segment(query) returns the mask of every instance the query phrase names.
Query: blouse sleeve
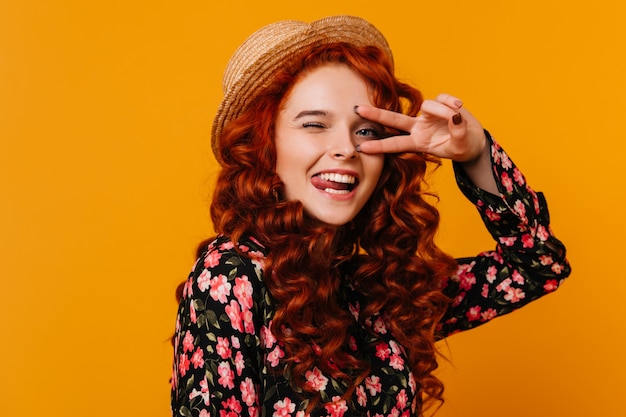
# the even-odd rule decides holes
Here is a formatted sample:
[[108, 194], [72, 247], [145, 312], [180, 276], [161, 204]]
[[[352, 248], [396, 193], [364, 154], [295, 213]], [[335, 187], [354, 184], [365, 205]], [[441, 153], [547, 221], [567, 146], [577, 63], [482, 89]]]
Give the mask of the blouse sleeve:
[[462, 192], [476, 207], [485, 225], [496, 242], [495, 250], [481, 253], [476, 257], [458, 259], [459, 267], [456, 275], [443, 284], [443, 291], [453, 300], [451, 306], [442, 320], [439, 331], [442, 337], [464, 330], [473, 328], [494, 318], [508, 313], [556, 289], [570, 273], [570, 266], [567, 260], [565, 246], [552, 234], [547, 204], [542, 193], [533, 191], [527, 184], [523, 175], [500, 146], [486, 133], [491, 145], [491, 155], [493, 171], [500, 194], [495, 195], [474, 186], [464, 172], [460, 164], [454, 164], [457, 182]]
[[[173, 416], [210, 416], [229, 415], [254, 416], [259, 414], [259, 369], [261, 362], [260, 336], [263, 325], [262, 315], [263, 293], [260, 289], [261, 263], [240, 254], [233, 249], [234, 245], [227, 239], [221, 238], [211, 243], [196, 263], [186, 282], [179, 307], [174, 338], [174, 359], [172, 379], [171, 402]], [[250, 247], [241, 245], [239, 249], [243, 252], [250, 251]]]

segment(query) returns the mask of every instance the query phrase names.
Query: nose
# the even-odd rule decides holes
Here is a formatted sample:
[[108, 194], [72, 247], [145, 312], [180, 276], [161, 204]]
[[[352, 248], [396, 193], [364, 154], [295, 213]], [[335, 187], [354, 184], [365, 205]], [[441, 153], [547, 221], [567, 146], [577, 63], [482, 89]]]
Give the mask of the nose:
[[334, 137], [329, 148], [329, 154], [332, 158], [340, 160], [349, 160], [356, 159], [358, 155], [355, 144], [352, 139], [350, 134], [346, 133], [339, 136]]

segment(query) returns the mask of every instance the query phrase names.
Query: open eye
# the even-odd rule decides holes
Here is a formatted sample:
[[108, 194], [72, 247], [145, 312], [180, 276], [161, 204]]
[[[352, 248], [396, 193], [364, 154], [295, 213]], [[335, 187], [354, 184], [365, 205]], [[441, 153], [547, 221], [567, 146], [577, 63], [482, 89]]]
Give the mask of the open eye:
[[362, 137], [369, 139], [379, 139], [383, 137], [382, 129], [380, 129], [373, 127], [365, 127], [367, 128], [362, 128], [358, 130], [357, 130], [356, 134]]

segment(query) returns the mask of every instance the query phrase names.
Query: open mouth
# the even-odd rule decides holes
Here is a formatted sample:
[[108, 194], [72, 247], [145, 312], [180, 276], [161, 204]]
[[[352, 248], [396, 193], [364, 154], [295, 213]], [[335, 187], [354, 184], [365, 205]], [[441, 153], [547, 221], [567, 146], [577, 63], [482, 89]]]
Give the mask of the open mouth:
[[348, 194], [358, 186], [358, 180], [354, 175], [335, 173], [321, 173], [312, 177], [311, 181], [314, 186], [319, 189], [331, 194]]

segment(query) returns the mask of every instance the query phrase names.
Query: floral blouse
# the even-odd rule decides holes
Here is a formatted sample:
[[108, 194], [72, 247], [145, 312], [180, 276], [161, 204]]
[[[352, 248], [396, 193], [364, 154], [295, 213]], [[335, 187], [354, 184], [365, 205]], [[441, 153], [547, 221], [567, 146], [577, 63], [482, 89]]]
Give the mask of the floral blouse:
[[[268, 252], [253, 236], [234, 244], [225, 236], [217, 236], [197, 261], [185, 285], [176, 323], [171, 401], [173, 416], [216, 417], [245, 416], [304, 417], [307, 404], [280, 372], [285, 353], [270, 331], [274, 307], [263, 281], [263, 261]], [[551, 233], [547, 206], [542, 194], [528, 188], [524, 177], [498, 144], [492, 141], [491, 152], [494, 173], [501, 196], [497, 196], [476, 188], [468, 179], [459, 165], [455, 165], [456, 178], [461, 190], [476, 206], [487, 228], [497, 242], [495, 250], [484, 252], [475, 257], [458, 259], [458, 273], [444, 282], [443, 291], [454, 300], [438, 328], [441, 337], [472, 328], [510, 312], [556, 289], [570, 273], [564, 246]], [[357, 294], [347, 285], [344, 289], [347, 307], [356, 320], [350, 331], [350, 348], [370, 359], [372, 372], [357, 388], [350, 401], [340, 399], [347, 388], [344, 382], [325, 375], [317, 368], [307, 371], [305, 377], [308, 384], [320, 393], [323, 401], [309, 416], [415, 416], [420, 399], [414, 378], [405, 365], [406, 356], [403, 347], [395, 342], [382, 317], [377, 315], [366, 319], [364, 325], [358, 324], [360, 307]], [[241, 257], [235, 249], [235, 245], [246, 255]]]

